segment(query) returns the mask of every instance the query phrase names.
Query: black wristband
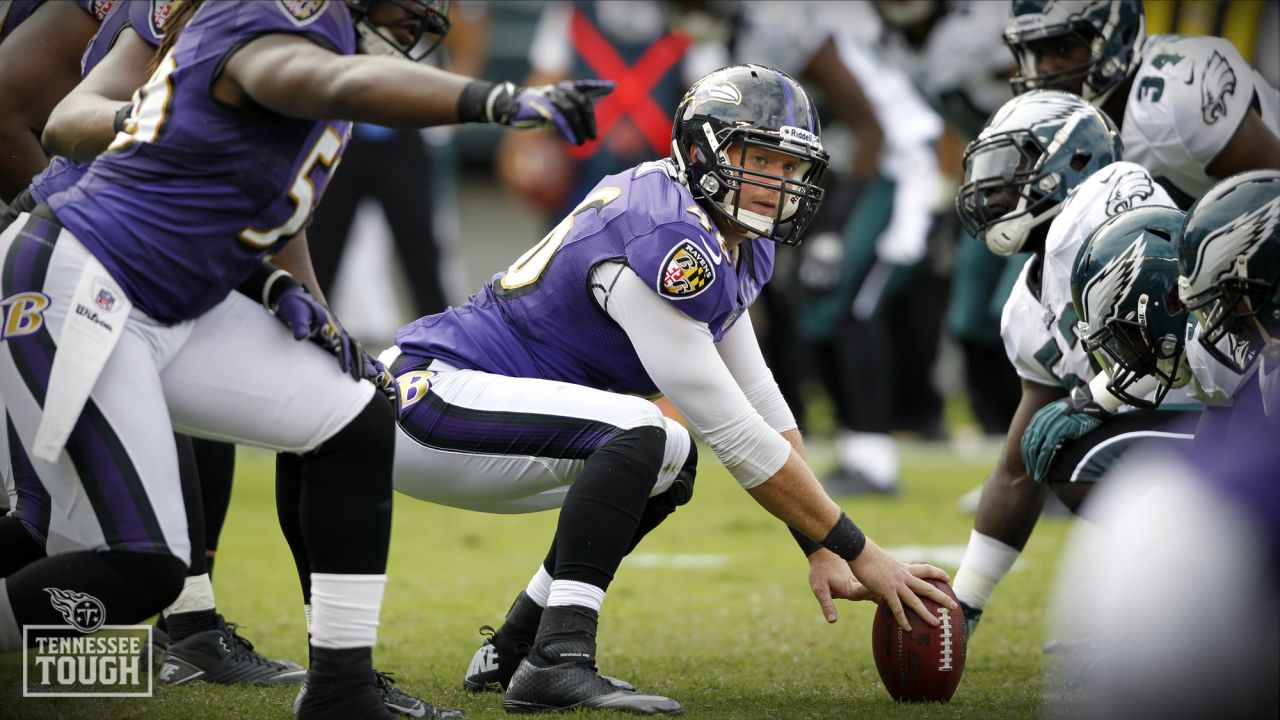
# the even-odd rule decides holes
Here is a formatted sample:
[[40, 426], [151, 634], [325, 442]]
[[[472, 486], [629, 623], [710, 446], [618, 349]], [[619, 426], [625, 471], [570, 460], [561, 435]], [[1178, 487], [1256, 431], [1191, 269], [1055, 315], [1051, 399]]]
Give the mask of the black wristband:
[[793, 527], [788, 525], [788, 529], [799, 546], [807, 557], [823, 548], [822, 544], [813, 540]]
[[820, 544], [846, 561], [853, 561], [863, 550], [866, 543], [866, 536], [843, 511], [837, 522]]
[[457, 115], [459, 123], [479, 122], [493, 122], [487, 111], [486, 104], [492, 91], [497, 84], [483, 80], [475, 80], [465, 86], [459, 97], [457, 108]]
[[262, 304], [269, 310], [274, 312], [275, 304], [286, 289], [301, 286], [289, 273], [276, 267], [270, 263], [264, 261], [252, 274], [237, 287], [238, 292]]
[[115, 114], [113, 122], [113, 128], [116, 133], [125, 132], [125, 123], [132, 113], [133, 106], [132, 101], [120, 107]]

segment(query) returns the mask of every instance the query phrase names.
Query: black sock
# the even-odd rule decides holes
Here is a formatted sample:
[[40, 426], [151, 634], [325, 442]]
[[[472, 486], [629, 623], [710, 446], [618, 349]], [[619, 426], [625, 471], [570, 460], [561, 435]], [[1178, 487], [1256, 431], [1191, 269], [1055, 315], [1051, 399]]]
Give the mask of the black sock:
[[494, 635], [492, 641], [499, 653], [505, 655], [523, 655], [527, 653], [536, 636], [544, 609], [529, 597], [526, 592], [521, 591], [510, 608], [502, 625]]
[[310, 645], [310, 675], [309, 682], [344, 681], [358, 680], [362, 683], [369, 683], [372, 675], [371, 648], [350, 648], [338, 649], [320, 648]]
[[557, 606], [545, 608], [537, 634], [537, 640], [529, 657], [542, 660], [549, 664], [556, 664], [564, 662], [589, 663], [594, 664], [596, 645], [595, 641], [598, 624], [598, 612], [582, 606]]
[[348, 574], [381, 574], [385, 572], [390, 533], [392, 492], [391, 478], [395, 436], [394, 412], [387, 397], [376, 392], [366, 407], [345, 427], [315, 450], [302, 456], [302, 481], [299, 523], [313, 572]]
[[302, 475], [302, 458], [296, 454], [277, 454], [276, 463], [276, 500], [278, 520], [279, 524], [293, 557], [300, 584], [304, 604], [310, 604], [310, 559], [302, 533], [300, 518]]
[[622, 558], [629, 548], [660, 470], [665, 448], [665, 430], [652, 426], [631, 429], [618, 435], [591, 455], [567, 492], [559, 518], [555, 537], [556, 565], [553, 577], [558, 580], [574, 580], [607, 589]]
[[188, 537], [191, 548], [190, 563], [188, 567], [188, 578], [207, 573], [205, 545], [204, 507], [201, 491], [201, 479], [193, 449], [193, 439], [188, 436], [175, 433], [174, 438], [179, 467], [179, 475], [188, 527]]
[[207, 571], [212, 576], [215, 555], [222, 529], [229, 509], [235, 466], [235, 444], [199, 439], [193, 439], [192, 444], [199, 473], [204, 513], [203, 518], [204, 545]]
[[200, 632], [218, 629], [216, 610], [211, 609], [180, 613], [171, 613], [165, 618], [171, 643], [175, 643], [185, 638]]

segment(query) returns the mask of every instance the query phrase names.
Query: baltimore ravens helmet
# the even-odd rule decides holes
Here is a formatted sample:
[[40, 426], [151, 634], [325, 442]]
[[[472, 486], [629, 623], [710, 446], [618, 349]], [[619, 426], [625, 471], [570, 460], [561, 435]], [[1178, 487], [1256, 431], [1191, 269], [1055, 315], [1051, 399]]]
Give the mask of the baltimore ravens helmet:
[[[403, 57], [415, 62], [420, 61], [436, 49], [449, 31], [448, 0], [346, 0], [357, 30], [359, 51], [365, 54]], [[397, 38], [396, 28], [406, 31], [401, 33], [406, 39]]]
[[[671, 158], [694, 198], [714, 215], [751, 236], [763, 237], [785, 244], [798, 244], [805, 229], [813, 219], [824, 195], [819, 183], [830, 161], [820, 142], [820, 124], [815, 107], [802, 86], [783, 72], [760, 65], [748, 64], [724, 67], [701, 78], [688, 90], [677, 108], [673, 126]], [[782, 196], [771, 216], [741, 208], [739, 191], [743, 184], [774, 189]], [[752, 149], [762, 148], [791, 157], [782, 175], [749, 166]]]

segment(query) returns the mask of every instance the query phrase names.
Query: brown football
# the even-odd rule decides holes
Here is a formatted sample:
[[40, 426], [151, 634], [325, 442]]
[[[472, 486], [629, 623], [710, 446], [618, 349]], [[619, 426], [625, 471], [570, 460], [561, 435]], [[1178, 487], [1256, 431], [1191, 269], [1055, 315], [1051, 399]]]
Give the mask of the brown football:
[[[880, 603], [873, 621], [872, 644], [876, 665], [884, 686], [894, 699], [901, 702], [946, 702], [951, 698], [959, 683], [965, 663], [965, 646], [963, 613], [960, 609], [950, 610], [926, 598], [920, 597], [926, 608], [942, 621], [938, 627], [930, 626], [908, 608], [907, 615], [913, 630], [909, 632], [900, 628], [887, 604]], [[940, 580], [927, 580], [954, 599], [955, 595], [950, 586]]]

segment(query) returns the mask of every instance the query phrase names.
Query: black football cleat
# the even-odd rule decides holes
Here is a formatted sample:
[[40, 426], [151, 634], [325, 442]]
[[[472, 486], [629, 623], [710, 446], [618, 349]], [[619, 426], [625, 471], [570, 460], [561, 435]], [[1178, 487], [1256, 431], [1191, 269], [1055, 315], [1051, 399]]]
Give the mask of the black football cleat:
[[551, 655], [561, 661], [550, 660], [541, 653], [533, 652], [521, 662], [508, 687], [502, 706], [509, 713], [568, 712], [583, 708], [609, 709], [640, 715], [679, 714], [683, 709], [680, 703], [672, 699], [631, 689], [622, 689], [598, 673], [594, 664], [594, 640], [585, 637], [556, 639]]
[[[480, 633], [487, 637], [474, 654], [464, 679], [464, 688], [472, 693], [495, 692], [504, 692], [509, 686], [512, 678], [523, 659], [529, 654], [529, 643], [516, 643], [512, 652], [502, 652], [495, 643], [495, 631], [491, 626], [485, 625], [480, 628]], [[627, 690], [635, 690], [635, 686], [624, 680], [608, 676], [601, 676], [616, 689]]]
[[218, 614], [216, 628], [197, 633], [169, 645], [157, 672], [160, 681], [169, 685], [179, 685], [194, 682], [225, 684], [277, 685], [301, 682], [306, 670], [293, 662], [270, 660], [254, 650], [252, 644], [237, 633], [235, 625], [228, 625]]
[[[414, 718], [423, 718], [427, 720], [458, 720], [464, 717], [463, 711], [459, 709], [439, 708], [415, 697], [395, 686], [393, 673], [375, 670], [373, 672], [374, 685], [385, 708], [396, 715]], [[300, 710], [305, 698], [308, 694], [308, 683], [305, 678], [292, 706], [295, 716], [301, 717]]]

